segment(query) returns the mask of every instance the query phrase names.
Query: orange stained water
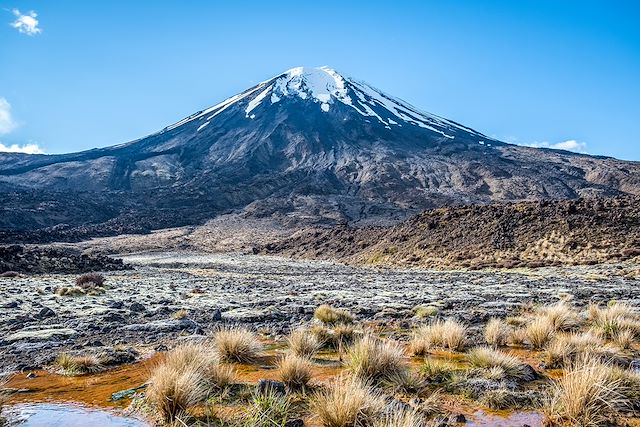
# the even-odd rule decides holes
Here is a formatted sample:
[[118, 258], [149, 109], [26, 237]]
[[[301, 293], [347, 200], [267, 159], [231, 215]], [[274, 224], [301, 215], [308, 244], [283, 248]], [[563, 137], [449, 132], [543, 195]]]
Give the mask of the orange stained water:
[[110, 370], [94, 374], [79, 376], [66, 376], [43, 371], [35, 371], [36, 378], [28, 378], [26, 373], [15, 374], [9, 381], [6, 387], [18, 391], [9, 395], [9, 403], [36, 402], [73, 402], [102, 407], [117, 406], [123, 407], [129, 404], [129, 399], [122, 399], [116, 402], [110, 402], [112, 393], [137, 387], [145, 383], [151, 369], [161, 358], [161, 354], [156, 354], [150, 358], [133, 364], [126, 365]]

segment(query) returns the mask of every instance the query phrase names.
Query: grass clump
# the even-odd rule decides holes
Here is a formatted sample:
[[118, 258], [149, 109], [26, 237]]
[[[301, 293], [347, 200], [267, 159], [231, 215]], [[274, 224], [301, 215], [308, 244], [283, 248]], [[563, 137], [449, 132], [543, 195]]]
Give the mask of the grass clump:
[[484, 337], [487, 344], [491, 346], [497, 347], [504, 346], [507, 344], [509, 336], [511, 329], [503, 320], [496, 318], [491, 318], [485, 327], [484, 332]]
[[246, 411], [246, 419], [242, 425], [246, 427], [280, 427], [285, 425], [289, 418], [291, 407], [289, 399], [272, 391], [267, 393], [257, 394], [253, 395], [251, 403]]
[[440, 359], [426, 359], [424, 364], [421, 368], [421, 372], [428, 380], [430, 382], [438, 384], [442, 384], [451, 381], [454, 376], [460, 369], [454, 364], [448, 361]]
[[188, 315], [188, 311], [185, 309], [180, 309], [171, 314], [171, 318], [175, 320], [180, 320], [185, 319]]
[[98, 372], [101, 368], [100, 360], [95, 356], [91, 355], [72, 355], [68, 353], [60, 353], [54, 361], [54, 367], [65, 375], [73, 376], [82, 375]]
[[532, 381], [535, 377], [535, 373], [532, 368], [525, 364], [517, 358], [513, 356], [497, 350], [487, 347], [478, 347], [471, 350], [467, 355], [467, 360], [472, 366], [483, 369], [490, 370], [494, 368], [500, 368], [494, 371], [494, 373], [498, 372], [502, 375], [494, 375], [519, 381]]
[[348, 324], [353, 323], [354, 319], [353, 315], [346, 310], [334, 308], [326, 304], [322, 304], [316, 309], [314, 313], [314, 318], [327, 325]]
[[347, 350], [347, 365], [350, 371], [356, 376], [367, 381], [374, 381], [388, 378], [404, 370], [407, 366], [407, 362], [403, 351], [399, 344], [393, 341], [379, 339], [369, 334], [368, 333]]
[[629, 402], [625, 394], [625, 385], [622, 379], [614, 376], [611, 367], [586, 358], [577, 362], [564, 372], [564, 376], [555, 382], [552, 392], [543, 407], [545, 414], [552, 425], [564, 425], [574, 427], [593, 427], [609, 425], [612, 418], [616, 416], [619, 410], [628, 406]]
[[420, 328], [414, 332], [413, 338], [410, 344], [410, 350], [413, 355], [424, 355], [434, 348], [439, 348], [454, 351], [462, 351], [466, 345], [467, 337], [467, 327], [453, 320], [447, 320], [445, 321], [439, 320]]
[[435, 316], [439, 313], [439, 309], [437, 307], [433, 306], [417, 306], [413, 308], [414, 316], [421, 319]]
[[235, 327], [228, 327], [220, 330], [215, 333], [213, 337], [213, 342], [215, 349], [222, 361], [227, 362], [251, 363], [256, 361], [262, 352], [263, 347], [255, 333], [243, 328]]
[[312, 371], [313, 363], [307, 358], [290, 353], [286, 355], [277, 362], [277, 369], [281, 380], [289, 390], [304, 390], [307, 386], [312, 376]]
[[418, 411], [410, 409], [399, 409], [388, 412], [383, 416], [377, 418], [372, 425], [372, 427], [427, 427], [428, 424], [425, 421], [424, 416], [419, 413]]
[[371, 425], [375, 420], [380, 418], [380, 414], [384, 405], [384, 400], [379, 392], [374, 391], [368, 384], [353, 376], [339, 376], [323, 390], [312, 397], [310, 403], [311, 410], [315, 415], [323, 427], [350, 427], [364, 425]]
[[580, 319], [577, 312], [565, 302], [562, 302], [542, 308], [542, 315], [546, 321], [550, 323], [555, 331], [568, 331], [577, 328], [580, 324]]
[[616, 336], [624, 330], [628, 330], [635, 336], [640, 335], [640, 315], [630, 306], [624, 303], [614, 303], [603, 309], [596, 306], [589, 306], [589, 316], [593, 321], [594, 326], [604, 338], [615, 340]]
[[530, 345], [535, 349], [542, 349], [554, 336], [556, 329], [554, 323], [549, 317], [544, 316], [534, 318], [525, 328], [525, 332], [526, 338]]
[[421, 372], [417, 372], [407, 368], [388, 375], [384, 381], [386, 388], [397, 394], [417, 396], [422, 394], [428, 388], [429, 384], [426, 376]]
[[307, 329], [300, 328], [292, 331], [287, 338], [287, 343], [290, 351], [297, 356], [310, 358], [316, 355], [316, 354], [321, 348], [324, 342], [319, 339], [318, 336]]
[[189, 408], [206, 400], [214, 390], [220, 390], [230, 385], [235, 380], [235, 373], [231, 367], [221, 363], [212, 346], [208, 344], [197, 344], [189, 343], [177, 347], [169, 352], [161, 363], [154, 368], [149, 379], [149, 386], [146, 393], [146, 398], [157, 410], [162, 419], [167, 423], [172, 423], [185, 417]]

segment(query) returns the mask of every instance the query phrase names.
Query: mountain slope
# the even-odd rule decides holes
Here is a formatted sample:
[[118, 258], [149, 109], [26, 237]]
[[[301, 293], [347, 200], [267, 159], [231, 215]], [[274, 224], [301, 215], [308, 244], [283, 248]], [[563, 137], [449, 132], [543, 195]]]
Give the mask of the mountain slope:
[[347, 222], [357, 224], [393, 222], [427, 208], [448, 205], [531, 199], [555, 199], [640, 193], [640, 166], [636, 163], [558, 151], [519, 147], [496, 141], [460, 124], [428, 114], [367, 84], [324, 67], [316, 69], [294, 68], [145, 138], [124, 144], [78, 153], [52, 156], [0, 154], [0, 196], [5, 203], [0, 230], [24, 230], [66, 224], [65, 228], [82, 226], [91, 234], [139, 231], [195, 223], [232, 211], [256, 217], [270, 216], [286, 222], [335, 224]]

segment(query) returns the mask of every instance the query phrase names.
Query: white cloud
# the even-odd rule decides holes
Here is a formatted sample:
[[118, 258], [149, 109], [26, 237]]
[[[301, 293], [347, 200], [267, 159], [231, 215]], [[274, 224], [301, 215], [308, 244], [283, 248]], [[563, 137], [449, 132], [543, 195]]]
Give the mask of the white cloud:
[[16, 18], [10, 25], [15, 28], [21, 33], [26, 34], [32, 36], [43, 32], [39, 26], [39, 22], [37, 18], [37, 13], [33, 11], [26, 12], [28, 14], [23, 14], [17, 9], [13, 9], [12, 11]]
[[11, 106], [8, 101], [4, 98], [0, 96], [0, 135], [9, 133], [15, 129], [17, 125], [12, 116], [11, 111]]
[[544, 142], [522, 143], [517, 143], [515, 144], [526, 146], [538, 148], [547, 148], [564, 150], [577, 152], [580, 153], [586, 153], [587, 147], [587, 143], [574, 140], [567, 140], [562, 142], [554, 143]]
[[36, 144], [30, 143], [20, 146], [17, 144], [13, 144], [9, 146], [3, 145], [5, 144], [0, 143], [0, 152], [20, 153], [29, 154], [44, 154], [44, 151]]

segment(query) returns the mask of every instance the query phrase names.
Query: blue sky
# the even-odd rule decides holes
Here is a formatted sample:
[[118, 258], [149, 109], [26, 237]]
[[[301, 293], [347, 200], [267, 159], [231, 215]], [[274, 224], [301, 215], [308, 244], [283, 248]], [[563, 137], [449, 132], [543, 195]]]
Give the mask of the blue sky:
[[49, 153], [69, 152], [122, 143], [148, 134], [293, 66], [330, 66], [404, 99], [426, 111], [455, 120], [484, 133], [509, 142], [563, 147], [640, 161], [640, 142], [637, 135], [640, 110], [640, 8], [632, 1], [401, 1], [387, 2], [355, 1], [153, 1], [59, 1], [0, 0], [0, 147], [32, 145]]

